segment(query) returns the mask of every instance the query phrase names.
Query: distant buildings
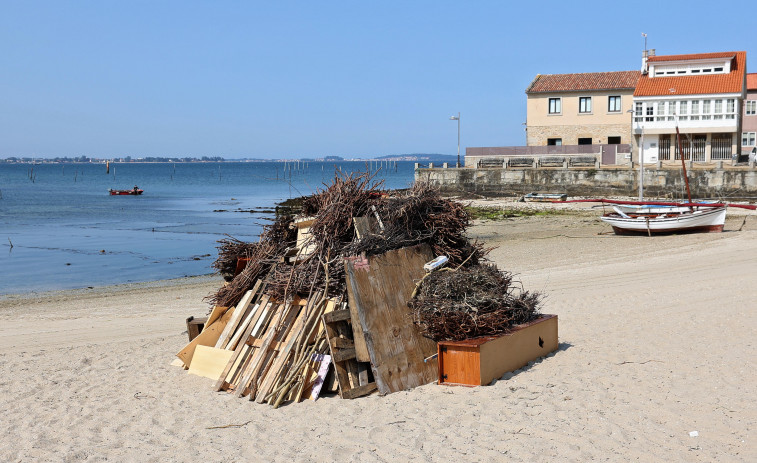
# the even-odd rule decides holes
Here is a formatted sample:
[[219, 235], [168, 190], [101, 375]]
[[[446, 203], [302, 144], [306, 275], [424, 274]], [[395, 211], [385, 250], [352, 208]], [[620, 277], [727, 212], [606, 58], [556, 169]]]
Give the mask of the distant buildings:
[[[699, 162], [734, 160], [747, 154], [757, 146], [757, 74], [746, 75], [746, 55], [745, 51], [657, 56], [652, 49], [644, 52], [641, 71], [598, 72], [592, 73], [537, 75], [527, 89], [527, 146], [532, 147], [556, 145], [633, 144], [633, 160], [639, 160], [639, 146], [643, 139], [644, 162], [673, 161], [683, 158]], [[676, 125], [681, 133], [681, 154], [675, 142]], [[593, 151], [579, 148], [571, 151], [563, 149], [565, 153], [589, 153]]]

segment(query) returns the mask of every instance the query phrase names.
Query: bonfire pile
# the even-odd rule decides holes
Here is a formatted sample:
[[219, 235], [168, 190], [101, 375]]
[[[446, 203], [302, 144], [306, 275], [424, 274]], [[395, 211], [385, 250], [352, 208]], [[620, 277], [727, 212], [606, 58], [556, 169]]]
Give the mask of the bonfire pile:
[[[516, 290], [512, 276], [485, 262], [486, 249], [479, 243], [470, 243], [465, 234], [471, 220], [463, 205], [441, 197], [438, 191], [422, 182], [405, 191], [388, 191], [368, 173], [348, 175], [337, 174], [333, 183], [304, 200], [300, 216], [278, 216], [263, 232], [258, 243], [246, 243], [230, 237], [219, 242], [219, 256], [213, 267], [226, 273], [239, 272], [209, 298], [213, 308], [202, 333], [178, 354], [184, 366], [216, 380], [216, 388], [277, 406], [284, 402], [317, 397], [321, 390], [339, 390], [341, 397], [358, 397], [377, 389], [384, 394], [400, 387], [381, 377], [381, 366], [376, 364], [382, 357], [381, 337], [392, 336], [375, 323], [368, 343], [359, 325], [371, 325], [371, 315], [364, 305], [384, 295], [384, 288], [372, 283], [362, 287], [373, 294], [355, 294], [366, 268], [373, 268], [379, 276], [407, 288], [397, 320], [413, 332], [434, 340], [455, 340], [505, 332], [513, 325], [529, 321], [538, 315], [539, 295]], [[447, 268], [426, 274], [422, 264], [435, 256], [447, 256]], [[423, 359], [436, 344], [427, 340], [422, 353], [405, 352], [409, 358]], [[382, 274], [380, 266], [383, 256], [391, 256], [392, 262]], [[238, 262], [247, 263], [240, 272]]]

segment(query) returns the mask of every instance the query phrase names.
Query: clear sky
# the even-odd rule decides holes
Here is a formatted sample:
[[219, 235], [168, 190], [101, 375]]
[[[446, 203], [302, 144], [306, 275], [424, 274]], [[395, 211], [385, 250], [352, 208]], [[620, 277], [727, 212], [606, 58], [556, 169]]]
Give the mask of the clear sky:
[[757, 26], [752, 18], [754, 1], [602, 1], [578, 2], [556, 1], [493, 2], [403, 1], [359, 2], [311, 1], [240, 2], [220, 1], [20, 1], [0, 0], [0, 157], [19, 156], [203, 156], [283, 158], [331, 156], [360, 157], [408, 153], [457, 153], [457, 124], [448, 117], [461, 111], [463, 153], [466, 146], [524, 145], [525, 90], [536, 74], [639, 70], [644, 42], [640, 32], [648, 33], [648, 47], [667, 54], [746, 50], [749, 69], [757, 71]]

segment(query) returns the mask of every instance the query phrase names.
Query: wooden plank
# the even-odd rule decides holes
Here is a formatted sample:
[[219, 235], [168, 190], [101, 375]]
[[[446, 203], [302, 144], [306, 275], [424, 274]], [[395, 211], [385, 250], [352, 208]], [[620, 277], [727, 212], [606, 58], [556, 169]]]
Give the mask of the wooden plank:
[[339, 321], [343, 321], [350, 320], [351, 315], [349, 310], [335, 310], [326, 314], [325, 312], [323, 319], [324, 323], [334, 323]]
[[186, 366], [191, 367], [192, 358], [195, 350], [198, 345], [210, 346], [214, 346], [226, 325], [233, 314], [234, 309], [233, 307], [225, 311], [225, 312], [221, 317], [211, 324], [205, 327], [201, 333], [181, 350], [176, 356], [183, 361]]
[[352, 399], [363, 396], [369, 394], [377, 389], [377, 385], [375, 381], [366, 385], [353, 388], [347, 391], [340, 396], [344, 399]]
[[189, 373], [216, 380], [221, 374], [233, 353], [232, 351], [203, 345], [199, 345], [195, 350], [190, 367], [188, 371]]
[[339, 349], [354, 349], [355, 345], [353, 341], [349, 339], [335, 336], [329, 340], [329, 344]]
[[[334, 370], [334, 375], [336, 378], [339, 389], [340, 398], [350, 388], [350, 384], [347, 370], [344, 364], [342, 363], [333, 362]], [[329, 314], [324, 314], [322, 318], [326, 331], [331, 354], [333, 359], [334, 353], [339, 349], [331, 344], [332, 340], [339, 337], [336, 329], [332, 324], [327, 322], [326, 317]]]
[[237, 305], [233, 316], [227, 324], [217, 342], [215, 347], [224, 349], [228, 341], [236, 329], [246, 312], [251, 299], [253, 296], [252, 290], [248, 290]]
[[[352, 322], [351, 324], [356, 352], [356, 359], [361, 362], [370, 362], [370, 357], [361, 324], [359, 320], [358, 308], [355, 302], [356, 298], [353, 292], [351, 285], [347, 285], [348, 301], [349, 310]], [[366, 260], [363, 256], [362, 259]]]
[[273, 316], [276, 311], [275, 309], [279, 306], [275, 304], [270, 303], [265, 305], [261, 313], [261, 315], [256, 321], [254, 328], [252, 332], [252, 336], [257, 337], [261, 337]]
[[209, 326], [219, 319], [229, 308], [225, 306], [214, 306], [211, 312], [206, 321], [205, 326]]
[[350, 303], [354, 300], [367, 345], [374, 375], [379, 392], [383, 394], [404, 390], [430, 383], [437, 379], [438, 371], [436, 362], [423, 362], [424, 358], [436, 353], [436, 343], [422, 336], [416, 327], [408, 321], [410, 312], [407, 305], [417, 280], [425, 275], [423, 265], [434, 257], [427, 244], [392, 251], [363, 260], [359, 258], [345, 258], [346, 283], [353, 288]]
[[291, 328], [295, 318], [302, 310], [298, 303], [296, 302], [286, 304], [277, 319], [271, 323], [267, 331], [265, 343], [258, 350], [257, 354], [259, 353], [250, 376], [238, 393], [238, 397], [244, 395], [244, 387], [250, 390], [250, 400], [253, 400], [260, 385], [267, 374], [277, 354], [272, 348], [272, 344], [286, 338]]
[[291, 354], [293, 349], [302, 338], [317, 321], [325, 308], [325, 303], [320, 303], [320, 294], [316, 294], [310, 301], [310, 305], [303, 308], [298, 315], [297, 319], [292, 326], [284, 347], [282, 348], [272, 366], [269, 373], [262, 383], [261, 386], [257, 392], [255, 400], [259, 403], [265, 402], [265, 396], [272, 391], [283, 373], [283, 369]]
[[[225, 388], [225, 379], [229, 374], [230, 372], [233, 373], [232, 369], [237, 359], [241, 354], [246, 343], [239, 343], [235, 349], [234, 354], [230, 360], [226, 368], [214, 386], [214, 390], [218, 392]], [[248, 339], [251, 335], [253, 328], [254, 319], [252, 320], [246, 329], [241, 339]], [[261, 298], [259, 302], [261, 304], [268, 304], [268, 296], [266, 295]], [[242, 368], [244, 368], [243, 364]]]
[[[262, 364], [268, 353], [268, 347], [273, 340], [276, 334], [276, 329], [272, 328], [266, 331], [264, 344], [254, 352], [253, 358], [244, 373], [236, 391], [236, 396], [241, 397], [246, 394], [247, 389], [254, 377], [260, 370], [263, 366]], [[290, 304], [277, 304], [274, 310], [276, 317], [274, 324], [281, 320], [285, 313], [289, 308]]]
[[247, 330], [247, 328], [257, 312], [260, 306], [259, 304], [256, 304], [251, 307], [246, 316], [244, 320], [240, 323], [232, 337], [224, 348], [230, 350], [235, 350], [236, 347], [241, 339], [243, 335]]
[[[245, 345], [243, 345], [241, 354], [237, 356], [235, 360], [233, 361], [231, 370], [227, 372], [226, 376], [224, 376], [226, 382], [230, 384], [238, 377], [239, 369], [248, 358], [252, 347]], [[236, 352], [232, 352], [232, 356]], [[225, 367], [223, 372], [221, 373], [225, 372]]]
[[343, 362], [351, 359], [355, 359], [355, 348], [340, 348], [333, 351], [332, 356], [334, 362]]
[[368, 372], [370, 364], [365, 362], [358, 362], [358, 373], [359, 385], [363, 386], [369, 383], [368, 378], [369, 380]]
[[237, 315], [229, 323], [226, 329], [219, 340], [217, 347], [222, 348], [233, 349], [233, 347], [228, 347], [230, 340], [239, 330], [244, 331], [244, 327], [239, 327], [239, 323], [247, 318], [250, 311], [250, 307], [262, 284], [262, 281], [258, 279], [252, 289], [248, 290], [237, 305]]

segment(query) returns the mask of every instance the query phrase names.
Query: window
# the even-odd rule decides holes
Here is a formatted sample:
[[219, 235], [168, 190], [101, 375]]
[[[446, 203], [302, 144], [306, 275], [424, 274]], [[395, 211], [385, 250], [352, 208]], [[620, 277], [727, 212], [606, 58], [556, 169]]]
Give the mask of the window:
[[757, 132], [743, 132], [742, 135], [742, 146], [753, 146], [756, 144], [757, 140]]
[[651, 102], [647, 104], [646, 109], [646, 116], [645, 121], [649, 121], [650, 122], [654, 120], [654, 104]]
[[621, 110], [621, 97], [619, 96], [609, 96], [608, 99], [608, 112], [620, 112]]
[[562, 144], [562, 139], [560, 138], [548, 138], [547, 143], [548, 146], [561, 146]]
[[711, 100], [703, 100], [702, 119], [703, 120], [710, 120], [711, 118], [710, 112], [711, 104]]
[[723, 119], [723, 100], [721, 99], [717, 99], [719, 100], [715, 100], [714, 109], [714, 115], [713, 119]]
[[591, 113], [592, 111], [592, 104], [591, 97], [579, 97], [579, 113]]
[[578, 138], [578, 145], [591, 145], [592, 143], [592, 138]]
[[621, 137], [619, 136], [608, 136], [608, 144], [620, 144], [621, 142]]
[[643, 107], [641, 102], [636, 102], [635, 105], [635, 111], [634, 116], [635, 116], [634, 120], [639, 123], [642, 119], [643, 109]]
[[561, 98], [549, 98], [549, 114], [561, 114]]
[[748, 100], [746, 101], [745, 102], [745, 114], [748, 115], [753, 115], [757, 114], [757, 100]]

